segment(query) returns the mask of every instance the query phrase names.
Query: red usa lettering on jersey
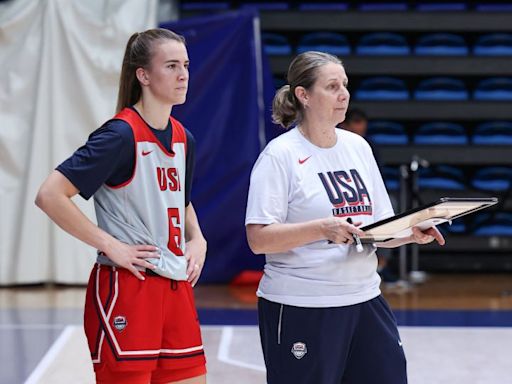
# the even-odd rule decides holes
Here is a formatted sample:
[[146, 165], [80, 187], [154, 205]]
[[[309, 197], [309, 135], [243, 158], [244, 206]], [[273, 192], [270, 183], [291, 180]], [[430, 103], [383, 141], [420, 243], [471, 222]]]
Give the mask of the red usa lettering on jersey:
[[167, 191], [165, 190], [176, 191], [181, 191], [181, 186], [179, 174], [178, 169], [173, 167], [171, 168], [157, 167], [156, 170], [158, 183], [161, 191]]

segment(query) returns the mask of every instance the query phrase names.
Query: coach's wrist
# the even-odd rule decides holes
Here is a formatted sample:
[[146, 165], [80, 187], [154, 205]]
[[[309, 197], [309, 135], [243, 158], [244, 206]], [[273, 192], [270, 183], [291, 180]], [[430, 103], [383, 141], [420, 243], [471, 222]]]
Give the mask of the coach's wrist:
[[325, 218], [323, 219], [319, 219], [315, 220], [316, 223], [315, 228], [317, 232], [315, 237], [317, 237], [320, 239], [329, 239], [331, 218]]

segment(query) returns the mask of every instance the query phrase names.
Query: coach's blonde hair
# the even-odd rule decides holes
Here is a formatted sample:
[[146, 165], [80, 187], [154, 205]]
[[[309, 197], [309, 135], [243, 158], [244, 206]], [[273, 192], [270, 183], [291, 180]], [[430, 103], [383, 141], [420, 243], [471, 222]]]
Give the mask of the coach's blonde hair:
[[156, 28], [133, 34], [129, 39], [125, 50], [120, 78], [116, 112], [120, 111], [124, 108], [133, 105], [140, 99], [142, 92], [140, 84], [136, 76], [136, 72], [137, 68], [148, 68], [154, 53], [154, 47], [156, 43], [165, 40], [173, 40], [185, 44], [185, 39], [184, 37], [169, 30], [160, 28]]
[[309, 51], [300, 54], [294, 58], [289, 67], [287, 75], [288, 84], [280, 88], [276, 93], [273, 100], [272, 111], [272, 118], [275, 123], [280, 125], [287, 129], [294, 124], [298, 124], [303, 120], [304, 108], [295, 95], [295, 87], [302, 86], [307, 90], [311, 88], [317, 80], [318, 72], [318, 68], [329, 63], [342, 64], [341, 60], [334, 56], [326, 53], [314, 51]]

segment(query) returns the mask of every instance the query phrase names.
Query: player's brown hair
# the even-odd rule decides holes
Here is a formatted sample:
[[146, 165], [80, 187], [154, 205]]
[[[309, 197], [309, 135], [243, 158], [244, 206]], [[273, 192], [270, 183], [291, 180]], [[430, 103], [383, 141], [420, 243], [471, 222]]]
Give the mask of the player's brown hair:
[[133, 105], [140, 99], [142, 91], [140, 84], [136, 76], [136, 71], [138, 67], [147, 68], [149, 67], [156, 43], [166, 40], [173, 40], [185, 44], [185, 38], [178, 34], [169, 30], [160, 28], [156, 28], [133, 34], [128, 41], [125, 51], [122, 66], [120, 78], [116, 112], [120, 111], [124, 108]]
[[300, 123], [303, 118], [304, 107], [300, 102], [295, 95], [295, 88], [300, 85], [307, 90], [311, 88], [317, 80], [318, 68], [329, 63], [342, 64], [341, 60], [334, 56], [326, 53], [314, 51], [309, 51], [300, 54], [294, 58], [289, 67], [287, 75], [288, 84], [280, 88], [276, 93], [273, 100], [272, 111], [272, 118], [275, 123], [280, 125], [287, 129], [295, 123]]

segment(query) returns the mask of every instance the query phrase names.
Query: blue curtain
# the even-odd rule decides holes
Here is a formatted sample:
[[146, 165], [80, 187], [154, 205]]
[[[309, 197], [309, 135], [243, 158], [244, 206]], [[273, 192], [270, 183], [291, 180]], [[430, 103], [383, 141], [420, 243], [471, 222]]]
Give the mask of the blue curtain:
[[201, 278], [201, 282], [227, 282], [244, 269], [262, 269], [264, 257], [253, 255], [247, 245], [244, 223], [247, 194], [251, 169], [266, 139], [265, 133], [273, 130], [270, 121], [270, 115], [273, 87], [269, 66], [259, 43], [259, 33], [256, 12], [246, 11], [186, 19], [160, 25], [185, 36], [190, 60], [190, 76], [188, 96], [185, 105], [173, 107], [173, 115], [191, 131], [196, 139], [196, 168], [192, 192], [192, 201], [197, 212], [202, 229], [208, 242], [207, 260]]

